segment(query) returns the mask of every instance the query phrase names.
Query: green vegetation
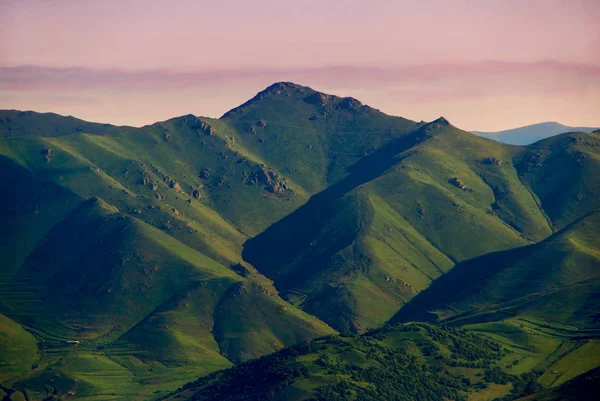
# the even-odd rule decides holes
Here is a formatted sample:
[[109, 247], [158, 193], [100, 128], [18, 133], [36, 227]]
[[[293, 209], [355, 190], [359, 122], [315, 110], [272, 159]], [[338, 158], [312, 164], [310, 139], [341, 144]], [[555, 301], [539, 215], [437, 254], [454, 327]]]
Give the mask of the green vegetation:
[[546, 239], [536, 244], [502, 252], [493, 253], [458, 264], [451, 271], [434, 282], [428, 289], [417, 296], [397, 314], [394, 320], [403, 321], [417, 320], [438, 321], [454, 324], [462, 324], [519, 317], [524, 319], [547, 322], [548, 329], [569, 335], [597, 335], [597, 318], [600, 308], [598, 301], [600, 270], [599, 234], [600, 226], [600, 212], [592, 212]]
[[[442, 118], [426, 124], [386, 115], [351, 98], [341, 98], [289, 83], [276, 83], [218, 120], [187, 115], [139, 128], [92, 123], [52, 114], [0, 110], [0, 368], [0, 398], [118, 400], [161, 398], [187, 382], [206, 376], [177, 396], [231, 391], [269, 399], [414, 399], [415, 394], [473, 400], [513, 397], [545, 387], [555, 388], [598, 366], [598, 286], [600, 207], [600, 132], [563, 134], [523, 147], [505, 145], [461, 131]], [[449, 326], [463, 326], [477, 336], [453, 328], [414, 324], [379, 329], [388, 321], [423, 320]], [[284, 348], [335, 332], [347, 334], [289, 348]], [[271, 371], [261, 385], [252, 369]], [[280, 353], [243, 364], [283, 348]]]
[[271, 355], [212, 374], [186, 385], [166, 399], [171, 400], [329, 400], [440, 400], [449, 399], [456, 400], [483, 399], [500, 395], [498, 399], [511, 400], [525, 394], [530, 394], [543, 388], [538, 381], [544, 370], [535, 369], [522, 373], [512, 373], [512, 366], [504, 367], [504, 360], [521, 357], [521, 352], [508, 349], [496, 342], [460, 329], [413, 323], [388, 327], [372, 331], [360, 336], [331, 336], [288, 348]]

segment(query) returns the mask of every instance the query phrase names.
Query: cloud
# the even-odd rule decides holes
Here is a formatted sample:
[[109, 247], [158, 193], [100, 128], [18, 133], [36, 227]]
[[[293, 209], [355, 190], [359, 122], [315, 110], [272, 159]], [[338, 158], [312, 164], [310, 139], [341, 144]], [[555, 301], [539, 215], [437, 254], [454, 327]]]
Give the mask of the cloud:
[[600, 65], [568, 63], [549, 60], [525, 63], [519, 62], [488, 61], [467, 63], [434, 63], [383, 68], [366, 66], [328, 66], [308, 68], [252, 69], [203, 69], [193, 70], [159, 69], [136, 70], [120, 69], [103, 69], [76, 67], [60, 68], [37, 66], [0, 67], [0, 89], [14, 91], [46, 91], [50, 92], [95, 89], [101, 89], [121, 91], [174, 90], [189, 88], [213, 87], [251, 81], [271, 82], [285, 80], [316, 85], [324, 85], [330, 88], [369, 85], [377, 86], [428, 82], [457, 79], [472, 79], [510, 75], [547, 73], [559, 75], [561, 81], [566, 82], [570, 79], [600, 79]]

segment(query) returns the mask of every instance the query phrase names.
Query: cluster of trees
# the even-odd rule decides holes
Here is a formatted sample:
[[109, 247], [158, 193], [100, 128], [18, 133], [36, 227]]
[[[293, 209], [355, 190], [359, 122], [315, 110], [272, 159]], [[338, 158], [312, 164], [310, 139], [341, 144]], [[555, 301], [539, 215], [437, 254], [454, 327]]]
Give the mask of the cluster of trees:
[[[469, 391], [486, 388], [489, 383], [513, 384], [512, 393], [496, 401], [507, 401], [540, 389], [535, 379], [542, 373], [532, 372], [518, 376], [507, 373], [497, 366], [497, 362], [508, 351], [486, 338], [460, 329], [424, 324], [410, 324], [398, 326], [385, 327], [362, 336], [327, 336], [314, 341], [287, 348], [276, 353], [209, 375], [183, 387], [194, 392], [189, 400], [224, 401], [275, 400], [283, 389], [302, 379], [312, 380], [306, 362], [299, 362], [297, 357], [310, 354], [314, 355], [319, 376], [326, 375], [333, 383], [315, 388], [311, 401], [330, 401], [345, 400], [368, 401], [388, 400], [392, 401], [447, 400], [464, 401]], [[458, 366], [483, 369], [477, 375], [480, 379], [475, 383], [452, 368]], [[391, 333], [401, 345], [392, 348], [386, 340]], [[407, 332], [416, 332], [408, 336], [396, 335]], [[354, 358], [347, 355], [359, 356]]]

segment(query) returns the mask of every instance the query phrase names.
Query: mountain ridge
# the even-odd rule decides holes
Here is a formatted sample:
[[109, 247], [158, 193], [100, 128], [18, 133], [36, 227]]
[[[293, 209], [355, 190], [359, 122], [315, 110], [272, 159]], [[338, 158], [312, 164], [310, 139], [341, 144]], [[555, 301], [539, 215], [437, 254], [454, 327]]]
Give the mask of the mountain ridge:
[[515, 145], [528, 145], [548, 137], [570, 132], [584, 132], [589, 133], [598, 129], [590, 127], [578, 127], [568, 126], [555, 122], [543, 122], [510, 129], [492, 132], [480, 131], [470, 131], [477, 135], [502, 142]]
[[[355, 335], [379, 328], [403, 310], [407, 313], [430, 292], [468, 265], [506, 255], [537, 249], [559, 273], [569, 276], [574, 259], [593, 264], [595, 213], [600, 206], [600, 135], [573, 133], [548, 138], [528, 146], [510, 146], [460, 130], [443, 117], [427, 123], [386, 115], [353, 99], [324, 94], [307, 87], [286, 82], [273, 84], [220, 119], [184, 115], [138, 128], [105, 126], [52, 115], [22, 114], [11, 135], [0, 135], [0, 169], [7, 178], [0, 181], [0, 261], [0, 314], [0, 333], [16, 332], [12, 347], [26, 350], [27, 359], [16, 363], [9, 348], [10, 367], [21, 373], [13, 376], [0, 362], [0, 385], [27, 390], [31, 399], [75, 391], [80, 398], [104, 397], [126, 400], [138, 393], [147, 398], [160, 397], [195, 378], [298, 343], [338, 332]], [[497, 327], [519, 328], [520, 335], [535, 343], [535, 329], [519, 327], [548, 314], [539, 300], [513, 315], [502, 315], [489, 327], [476, 318], [459, 322], [471, 330], [496, 336], [516, 350], [521, 340], [507, 337]], [[556, 315], [555, 327], [572, 324], [593, 331], [587, 317], [593, 311], [592, 282], [563, 288], [543, 298], [557, 304], [567, 295], [579, 294], [580, 305]], [[563, 326], [548, 338], [549, 345], [566, 335], [572, 347], [594, 348]], [[493, 286], [481, 278], [477, 283], [495, 288], [490, 294], [508, 294], [511, 285]], [[537, 353], [519, 355], [533, 367], [547, 351]], [[89, 366], [115, 375], [110, 381], [89, 373]], [[514, 292], [530, 297], [524, 278]], [[568, 228], [581, 219], [589, 222], [566, 235]], [[511, 266], [499, 267], [499, 271], [524, 271]], [[547, 249], [550, 242], [561, 245], [555, 250]], [[50, 390], [43, 385], [51, 380], [55, 384]], [[81, 341], [77, 348], [65, 341]], [[510, 368], [519, 374], [530, 371]]]

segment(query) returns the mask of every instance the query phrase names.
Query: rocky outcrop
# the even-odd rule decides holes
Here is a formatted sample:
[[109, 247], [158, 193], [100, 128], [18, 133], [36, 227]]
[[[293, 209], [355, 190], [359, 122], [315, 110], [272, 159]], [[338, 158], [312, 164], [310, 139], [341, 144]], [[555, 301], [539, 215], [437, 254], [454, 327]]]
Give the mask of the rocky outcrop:
[[308, 96], [303, 100], [307, 103], [319, 106], [323, 106], [327, 104], [329, 100], [329, 96], [325, 94], [318, 92], [316, 92], [311, 95]]
[[52, 149], [50, 148], [45, 148], [47, 149], [43, 149], [42, 152], [41, 152], [44, 157], [45, 162], [47, 163], [51, 162], [52, 158], [54, 155], [54, 153]]
[[170, 177], [166, 177], [165, 182], [168, 184], [169, 188], [173, 189], [176, 192], [182, 192], [182, 190], [180, 184], [172, 178]]
[[459, 178], [455, 177], [448, 180], [448, 182], [452, 185], [456, 186], [458, 188], [465, 190], [468, 188], [466, 186]]
[[207, 179], [211, 176], [212, 172], [212, 169], [208, 168], [204, 168], [199, 174], [199, 177], [203, 179]]
[[249, 185], [255, 185], [260, 187], [264, 189], [269, 192], [274, 193], [281, 194], [287, 192], [293, 192], [288, 186], [286, 180], [277, 173], [264, 165], [259, 165], [258, 170], [253, 173], [245, 182]]
[[358, 100], [351, 97], [345, 97], [347, 98], [343, 98], [337, 105], [336, 108], [339, 110], [352, 111], [356, 111], [360, 110], [363, 106], [363, 104], [359, 101]]
[[494, 157], [488, 157], [479, 161], [481, 164], [488, 165], [502, 165], [503, 163], [503, 161]]
[[216, 129], [211, 125], [192, 115], [190, 115], [187, 120], [187, 124], [190, 129], [203, 133], [206, 135], [212, 136], [216, 135]]

